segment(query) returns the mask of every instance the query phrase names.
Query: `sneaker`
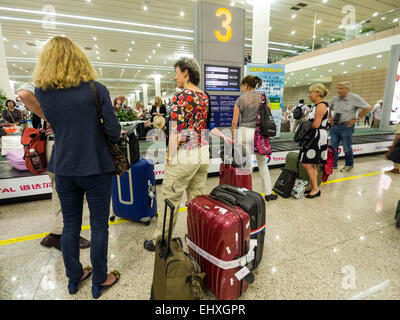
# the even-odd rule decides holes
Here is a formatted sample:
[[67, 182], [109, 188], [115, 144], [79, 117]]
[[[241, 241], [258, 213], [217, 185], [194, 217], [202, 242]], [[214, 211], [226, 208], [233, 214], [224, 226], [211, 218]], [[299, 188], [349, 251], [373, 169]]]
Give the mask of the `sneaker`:
[[155, 252], [156, 248], [152, 240], [146, 240], [144, 243], [144, 247], [146, 250], [151, 252]]
[[386, 171], [383, 173], [388, 174], [395, 174], [399, 175], [400, 174], [400, 170], [397, 168], [393, 168], [393, 169], [389, 171]]
[[273, 194], [265, 196], [265, 199], [268, 203], [268, 201], [277, 200], [278, 196], [276, 194]]
[[353, 166], [347, 166], [343, 167], [340, 171], [341, 172], [348, 172], [352, 170], [353, 168]]

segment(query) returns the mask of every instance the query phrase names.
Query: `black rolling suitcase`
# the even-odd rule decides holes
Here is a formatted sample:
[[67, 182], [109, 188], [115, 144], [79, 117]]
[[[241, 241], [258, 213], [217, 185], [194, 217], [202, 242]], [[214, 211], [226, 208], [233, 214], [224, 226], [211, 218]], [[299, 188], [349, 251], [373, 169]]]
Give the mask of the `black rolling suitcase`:
[[274, 186], [273, 190], [279, 195], [284, 198], [289, 198], [291, 195], [295, 182], [296, 179], [298, 175], [296, 171], [286, 169], [282, 169], [282, 172], [278, 178]]
[[227, 185], [221, 185], [212, 190], [211, 195], [219, 199], [240, 207], [250, 216], [250, 220], [251, 240], [257, 240], [257, 245], [255, 251], [255, 257], [250, 266], [250, 271], [256, 269], [260, 263], [262, 259], [265, 235], [266, 221], [266, 210], [264, 198], [259, 193], [235, 186]]

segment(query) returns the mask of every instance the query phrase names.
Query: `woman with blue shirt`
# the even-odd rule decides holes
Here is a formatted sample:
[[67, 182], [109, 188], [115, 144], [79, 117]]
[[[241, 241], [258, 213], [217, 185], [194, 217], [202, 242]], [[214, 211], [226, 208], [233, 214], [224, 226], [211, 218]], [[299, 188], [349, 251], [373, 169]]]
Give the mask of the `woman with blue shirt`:
[[[94, 81], [102, 114], [104, 119], [105, 133], [101, 128], [94, 95], [88, 82], [96, 80], [97, 74], [84, 52], [79, 47], [66, 37], [54, 37], [44, 46], [34, 73], [35, 93], [45, 116], [54, 133], [55, 142], [48, 170], [55, 174], [56, 188], [61, 202], [64, 224], [61, 241], [61, 247], [67, 276], [69, 280], [68, 289], [71, 294], [77, 293], [80, 282], [89, 278], [93, 273], [92, 284], [92, 293], [94, 298], [98, 298], [102, 290], [111, 286], [119, 280], [119, 271], [114, 271], [107, 275], [108, 233], [108, 220], [110, 207], [112, 178], [115, 167], [107, 145], [106, 138], [115, 144], [120, 140], [121, 128], [113, 109], [113, 105], [106, 86]], [[83, 198], [85, 193], [90, 211], [91, 239], [90, 257], [93, 268], [87, 267], [83, 269], [79, 259], [79, 240], [82, 222]]]

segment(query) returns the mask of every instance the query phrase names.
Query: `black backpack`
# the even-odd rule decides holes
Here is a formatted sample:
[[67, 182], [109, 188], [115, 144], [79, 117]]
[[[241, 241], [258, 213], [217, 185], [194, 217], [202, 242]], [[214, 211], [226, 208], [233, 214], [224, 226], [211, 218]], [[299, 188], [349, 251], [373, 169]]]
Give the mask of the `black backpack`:
[[297, 106], [294, 110], [293, 113], [293, 115], [294, 119], [298, 120], [302, 118], [303, 116], [302, 105]]
[[261, 109], [260, 116], [261, 114], [261, 122], [260, 131], [262, 136], [267, 137], [275, 137], [276, 135], [276, 125], [273, 118], [271, 111], [266, 104], [266, 98], [264, 94], [262, 96], [262, 102], [260, 107]]
[[273, 189], [277, 194], [284, 198], [288, 198], [290, 197], [298, 174], [296, 171], [290, 170], [284, 168], [281, 173], [276, 182]]

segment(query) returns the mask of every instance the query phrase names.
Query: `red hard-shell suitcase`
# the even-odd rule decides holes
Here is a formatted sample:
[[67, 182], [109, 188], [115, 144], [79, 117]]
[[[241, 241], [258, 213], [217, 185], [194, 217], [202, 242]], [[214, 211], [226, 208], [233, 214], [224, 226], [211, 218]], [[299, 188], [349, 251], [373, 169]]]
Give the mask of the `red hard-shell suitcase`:
[[211, 196], [199, 196], [190, 202], [188, 206], [188, 215], [187, 220], [188, 232], [187, 241], [190, 255], [195, 258], [200, 265], [202, 270], [206, 275], [204, 282], [209, 290], [220, 300], [231, 300], [236, 299], [242, 295], [248, 288], [248, 284], [254, 280], [253, 276], [247, 268], [254, 259], [254, 255], [255, 243], [250, 241], [250, 218], [248, 214], [238, 206], [233, 206], [226, 202], [223, 202]]
[[221, 163], [220, 170], [220, 185], [224, 184], [231, 185], [252, 190], [252, 169], [245, 169], [237, 168], [229, 164]]

